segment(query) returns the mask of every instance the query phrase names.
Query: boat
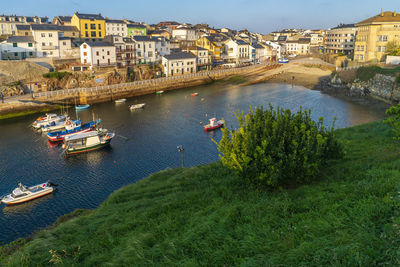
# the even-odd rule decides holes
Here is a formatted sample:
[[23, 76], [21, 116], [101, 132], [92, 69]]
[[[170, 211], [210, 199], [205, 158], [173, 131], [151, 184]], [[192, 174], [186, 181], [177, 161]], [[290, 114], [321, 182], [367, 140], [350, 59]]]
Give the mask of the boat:
[[115, 101], [116, 104], [122, 103], [125, 103], [126, 101], [126, 99], [125, 98], [116, 100]]
[[287, 58], [280, 58], [279, 60], [278, 58], [278, 63], [283, 63], [281, 64], [288, 63], [289, 63], [289, 59]]
[[66, 116], [60, 116], [56, 114], [46, 114], [45, 116], [37, 118], [32, 124], [32, 127], [36, 128], [34, 129], [39, 129], [50, 124], [54, 122], [56, 123], [62, 121], [66, 120]]
[[46, 195], [51, 193], [55, 190], [54, 189], [49, 182], [45, 182], [47, 183], [44, 183], [29, 187], [27, 187], [19, 183], [17, 188], [14, 189], [11, 194], [9, 194], [1, 198], [1, 202], [5, 203], [7, 205], [17, 204], [26, 202]]
[[163, 94], [165, 92], [163, 91], [157, 91], [156, 94], [159, 95]]
[[67, 155], [87, 152], [95, 150], [100, 149], [110, 144], [111, 140], [115, 135], [115, 133], [108, 132], [108, 130], [104, 129], [99, 129], [97, 130], [84, 133], [76, 134], [71, 136], [67, 136], [64, 141], [63, 147], [65, 152]]
[[221, 127], [224, 125], [224, 121], [222, 120], [217, 121], [217, 119], [215, 118], [211, 118], [213, 119], [209, 119], [209, 124], [208, 124], [204, 126], [203, 126], [205, 131], [209, 131], [220, 128]]
[[134, 110], [144, 108], [145, 104], [146, 103], [142, 103], [140, 104], [130, 105], [129, 108], [130, 110]]
[[47, 136], [50, 142], [58, 142], [63, 141], [66, 137], [82, 133], [89, 132], [96, 129], [97, 126], [100, 122], [100, 120], [95, 120], [97, 121], [92, 121], [88, 123], [81, 125], [72, 125], [67, 129], [63, 131], [59, 131], [50, 133], [47, 133]]
[[74, 108], [77, 110], [84, 110], [90, 108], [90, 105], [89, 104], [85, 104], [83, 105], [79, 105]]
[[198, 95], [197, 91], [196, 93], [192, 93], [191, 95], [192, 97], [197, 96], [198, 96]]
[[68, 118], [64, 121], [63, 121], [56, 123], [54, 122], [47, 126], [42, 127], [41, 130], [44, 133], [49, 133], [57, 131], [61, 131], [72, 128], [71, 127], [71, 126], [76, 125], [80, 126], [81, 124], [81, 120], [71, 120]]

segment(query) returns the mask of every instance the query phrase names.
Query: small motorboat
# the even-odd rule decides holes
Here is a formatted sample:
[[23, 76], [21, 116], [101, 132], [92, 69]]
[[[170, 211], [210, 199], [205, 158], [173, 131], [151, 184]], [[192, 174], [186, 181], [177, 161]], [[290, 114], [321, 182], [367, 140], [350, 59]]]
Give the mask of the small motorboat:
[[129, 106], [130, 111], [131, 110], [135, 110], [144, 108], [145, 104], [146, 103], [140, 103], [142, 104], [137, 104]]
[[76, 134], [71, 136], [67, 136], [64, 141], [63, 148], [67, 155], [71, 154], [75, 154], [87, 152], [95, 150], [100, 149], [110, 144], [111, 140], [115, 135], [115, 133], [108, 132], [108, 130], [104, 129], [97, 129], [99, 130], [78, 134]]
[[67, 136], [70, 136], [81, 133], [89, 132], [96, 129], [97, 125], [102, 121], [98, 120], [95, 120], [97, 121], [92, 121], [88, 123], [81, 125], [74, 125], [72, 122], [68, 127], [67, 126], [65, 131], [60, 131], [49, 133], [47, 133], [48, 140], [51, 142], [60, 142], [64, 140]]
[[209, 131], [220, 128], [221, 127], [224, 125], [224, 121], [222, 120], [217, 121], [217, 119], [215, 118], [211, 118], [213, 119], [209, 119], [209, 124], [203, 126], [205, 131]]
[[124, 98], [122, 99], [115, 100], [116, 105], [117, 104], [124, 103], [126, 102], [126, 99]]
[[66, 121], [62, 121], [57, 123], [52, 122], [49, 126], [45, 126], [41, 128], [42, 133], [49, 133], [57, 131], [62, 131], [68, 129], [70, 129], [73, 125], [80, 126], [81, 124], [81, 120], [71, 120], [68, 118], [67, 117]]
[[90, 107], [90, 105], [89, 104], [85, 104], [83, 105], [79, 105], [74, 108], [78, 111], [81, 110], [89, 109]]
[[283, 63], [281, 64], [288, 63], [289, 63], [289, 59], [287, 58], [280, 58], [279, 60], [278, 58], [278, 63]]
[[198, 96], [198, 95], [197, 91], [196, 93], [192, 93], [191, 95], [192, 97], [197, 96]]
[[159, 95], [163, 94], [165, 92], [163, 91], [157, 91], [156, 94]]
[[26, 202], [43, 196], [51, 193], [55, 190], [54, 189], [49, 182], [45, 182], [47, 183], [44, 183], [29, 187], [27, 187], [19, 183], [17, 188], [14, 189], [11, 194], [9, 194], [1, 198], [1, 202], [5, 203], [7, 205], [17, 204]]
[[60, 116], [56, 114], [46, 114], [45, 116], [37, 118], [32, 124], [32, 127], [36, 129], [39, 129], [45, 126], [47, 126], [54, 122], [55, 123], [57, 123], [66, 119], [66, 116]]

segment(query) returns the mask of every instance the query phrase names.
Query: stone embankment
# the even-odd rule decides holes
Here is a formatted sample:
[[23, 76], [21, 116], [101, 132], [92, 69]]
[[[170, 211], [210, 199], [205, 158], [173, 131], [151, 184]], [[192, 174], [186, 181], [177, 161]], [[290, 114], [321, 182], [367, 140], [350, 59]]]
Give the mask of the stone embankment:
[[220, 80], [230, 76], [239, 75], [247, 76], [256, 74], [260, 75], [269, 71], [269, 70], [278, 68], [280, 65], [273, 63], [256, 65], [240, 68], [224, 69], [185, 75], [146, 80], [102, 86], [86, 88], [80, 88], [60, 90], [37, 93], [33, 93], [33, 98], [27, 95], [23, 97], [15, 99], [11, 101], [7, 100], [5, 104], [0, 104], [0, 114], [4, 114], [12, 112], [18, 112], [35, 109], [43, 109], [52, 105], [82, 103], [87, 103], [91, 104], [95, 103], [111, 101], [118, 99], [154, 93], [157, 91], [165, 91], [205, 84], [216, 80]]

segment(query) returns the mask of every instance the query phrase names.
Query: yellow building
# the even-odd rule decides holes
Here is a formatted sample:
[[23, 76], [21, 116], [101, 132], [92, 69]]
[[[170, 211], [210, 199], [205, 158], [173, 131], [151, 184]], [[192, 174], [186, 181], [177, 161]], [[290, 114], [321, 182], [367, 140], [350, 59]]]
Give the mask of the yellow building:
[[218, 61], [222, 59], [223, 47], [224, 49], [223, 41], [224, 43], [225, 39], [219, 36], [215, 36], [211, 35], [212, 36], [204, 36], [196, 41], [196, 45], [200, 47], [208, 50], [210, 55], [212, 56], [213, 61]]
[[104, 17], [101, 16], [101, 14], [83, 14], [76, 12], [72, 17], [71, 21], [71, 25], [77, 27], [80, 33], [80, 37], [84, 39], [95, 39], [104, 38], [106, 33], [106, 26]]
[[357, 32], [354, 53], [354, 59], [359, 62], [381, 62], [385, 58], [388, 42], [400, 42], [400, 15], [395, 12], [388, 12], [383, 12], [380, 14], [355, 24], [357, 27]]

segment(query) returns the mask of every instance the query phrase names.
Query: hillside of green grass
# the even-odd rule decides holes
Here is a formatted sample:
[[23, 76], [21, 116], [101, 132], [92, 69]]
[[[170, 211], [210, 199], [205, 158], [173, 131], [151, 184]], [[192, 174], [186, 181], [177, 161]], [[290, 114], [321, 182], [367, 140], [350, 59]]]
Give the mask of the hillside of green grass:
[[112, 194], [98, 209], [91, 211], [79, 211], [61, 218], [54, 227], [40, 232], [31, 240], [22, 240], [0, 248], [0, 266], [45, 266], [54, 264], [62, 266], [286, 266], [395, 266], [400, 264], [400, 144], [392, 139], [391, 128], [381, 123], [373, 123], [338, 131], [338, 136], [346, 145], [346, 155], [343, 160], [330, 162], [319, 182], [297, 188], [272, 192], [266, 192], [247, 189], [240, 185], [237, 177], [218, 163], [184, 169], [176, 169], [160, 172], [135, 184], [127, 186]]

